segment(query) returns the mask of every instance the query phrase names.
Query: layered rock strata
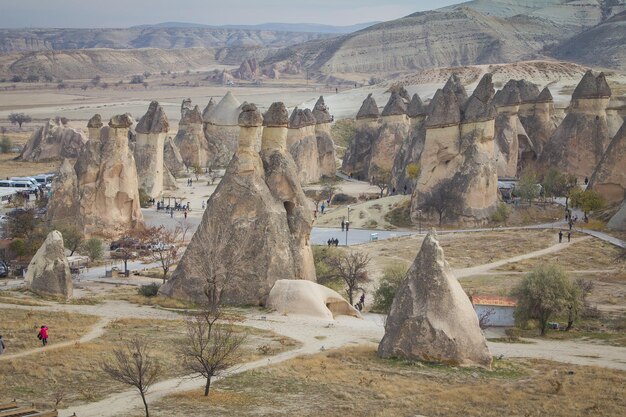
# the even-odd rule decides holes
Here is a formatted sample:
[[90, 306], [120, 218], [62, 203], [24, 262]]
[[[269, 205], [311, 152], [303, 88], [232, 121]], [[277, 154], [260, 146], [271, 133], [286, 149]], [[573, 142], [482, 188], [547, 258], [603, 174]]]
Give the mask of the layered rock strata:
[[[160, 294], [200, 302], [204, 301], [207, 279], [215, 281], [224, 302], [236, 304], [263, 304], [275, 282], [280, 279], [300, 279], [315, 280], [312, 252], [308, 242], [312, 224], [312, 210], [300, 186], [294, 161], [286, 150], [288, 115], [283, 103], [274, 103], [264, 118], [253, 104], [245, 104], [238, 119], [240, 129], [239, 146], [228, 166], [225, 175], [210, 199], [200, 224], [172, 277], [160, 290]], [[260, 154], [255, 146], [262, 129], [263, 133], [262, 150]]]
[[37, 129], [26, 144], [19, 157], [20, 160], [34, 162], [39, 162], [55, 160], [66, 158], [77, 158], [79, 153], [83, 148], [87, 139], [82, 131], [68, 127], [66, 119], [57, 117], [56, 119], [51, 119], [43, 126]]
[[72, 298], [73, 292], [72, 278], [69, 263], [65, 254], [65, 250], [63, 238], [60, 232], [55, 230], [49, 233], [41, 247], [38, 250], [29, 264], [25, 279], [26, 284], [33, 292], [44, 295], [60, 296], [66, 299]]
[[479, 325], [477, 316], [469, 299], [452, 273], [434, 233], [430, 233], [424, 240], [421, 249], [400, 286], [393, 301], [385, 326], [385, 334], [378, 347], [378, 354], [384, 358], [398, 358], [442, 363], [451, 365], [491, 367], [492, 358]]

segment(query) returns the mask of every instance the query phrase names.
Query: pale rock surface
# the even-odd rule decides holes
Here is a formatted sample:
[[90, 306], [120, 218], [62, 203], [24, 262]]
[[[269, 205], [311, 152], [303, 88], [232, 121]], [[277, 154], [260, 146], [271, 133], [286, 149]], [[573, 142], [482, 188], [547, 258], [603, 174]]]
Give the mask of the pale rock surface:
[[626, 122], [612, 140], [590, 179], [588, 187], [600, 194], [609, 204], [615, 204], [621, 202], [626, 196]]
[[224, 177], [211, 197], [199, 226], [172, 277], [160, 290], [160, 294], [180, 299], [203, 301], [207, 277], [213, 276], [217, 278], [224, 302], [236, 304], [264, 304], [276, 280], [284, 279], [302, 279], [315, 280], [312, 253], [308, 243], [312, 222], [312, 211], [299, 184], [294, 162], [285, 150], [287, 133], [288, 115], [284, 106], [272, 106], [268, 113], [268, 119], [263, 136], [264, 142], [263, 159], [255, 147], [263, 119], [255, 105], [245, 104], [239, 117], [240, 134], [239, 146], [228, 166]]
[[427, 235], [417, 256], [397, 292], [385, 325], [385, 334], [378, 348], [378, 354], [384, 358], [394, 357], [411, 360], [433, 361], [452, 365], [490, 367], [492, 358], [479, 325], [477, 316], [469, 299], [456, 279], [444, 257], [444, 252], [432, 231]]
[[329, 288], [311, 281], [301, 280], [277, 280], [270, 292], [267, 300], [266, 307], [276, 310], [279, 314], [290, 315], [301, 315], [315, 317], [321, 319], [332, 320], [339, 315], [344, 315], [361, 318], [360, 313], [335, 291]]
[[320, 178], [319, 160], [319, 156], [315, 131], [316, 121], [312, 113], [309, 109], [301, 109], [295, 108], [289, 120], [289, 127], [287, 139], [287, 147], [296, 165], [298, 174], [301, 184], [308, 184], [317, 182]]
[[164, 164], [173, 176], [179, 177], [186, 171], [186, 167], [183, 160], [182, 156], [177, 146], [174, 142], [170, 136], [165, 141], [163, 155], [164, 153]]
[[87, 139], [82, 131], [66, 126], [67, 120], [58, 117], [55, 119], [51, 119], [43, 126], [37, 129], [26, 144], [19, 157], [20, 160], [34, 162], [39, 162], [69, 158], [76, 158], [86, 143]]
[[[411, 125], [410, 121], [407, 115], [407, 101], [402, 95], [401, 91], [393, 91], [382, 113], [382, 124], [377, 136], [372, 144], [372, 149], [369, 168], [367, 173], [368, 177], [380, 175], [383, 171], [391, 173], [395, 159], [403, 144], [408, 138]], [[406, 90], [402, 89], [405, 95]]]
[[211, 158], [209, 147], [204, 135], [202, 115], [198, 106], [192, 107], [191, 100], [186, 98], [181, 105], [181, 118], [179, 122], [178, 132], [174, 139], [174, 142], [178, 148], [184, 162], [187, 167], [192, 167], [197, 165], [201, 167], [205, 167]]
[[336, 174], [336, 157], [334, 141], [331, 134], [331, 124], [335, 118], [330, 114], [329, 110], [324, 101], [323, 96], [320, 96], [314, 107], [312, 113], [316, 121], [315, 128], [315, 133], [317, 142], [318, 160], [318, 164], [320, 177], [334, 178]]
[[395, 157], [392, 172], [392, 185], [400, 192], [404, 192], [405, 185], [407, 192], [412, 192], [416, 184], [416, 180], [407, 176], [406, 169], [411, 164], [419, 164], [421, 155], [425, 145], [426, 133], [425, 121], [428, 114], [428, 106], [425, 106], [418, 94], [414, 94], [407, 108], [407, 114], [410, 120], [409, 136], [403, 143]]
[[606, 109], [611, 95], [611, 91], [602, 72], [596, 76], [592, 71], [588, 71], [575, 89], [567, 116], [558, 127], [546, 145], [543, 152], [539, 157], [538, 164], [545, 169], [553, 167], [569, 174], [575, 175], [580, 181], [591, 175], [603, 156], [610, 142], [607, 120]]
[[60, 296], [66, 299], [72, 298], [73, 292], [72, 278], [68, 260], [65, 254], [63, 238], [60, 232], [54, 230], [49, 233], [44, 242], [30, 262], [28, 268], [25, 279], [27, 286], [35, 293], [46, 295]]
[[62, 165], [60, 179], [54, 183], [50, 204], [51, 208], [47, 215], [48, 221], [53, 224], [68, 216], [67, 212], [77, 214], [72, 220], [87, 235], [97, 234], [107, 237], [116, 237], [131, 229], [144, 227], [143, 218], [139, 203], [137, 170], [133, 154], [128, 145], [128, 130], [134, 122], [129, 114], [113, 116], [108, 126], [102, 127], [97, 139], [90, 139], [71, 171], [67, 162]]
[[618, 211], [610, 220], [607, 224], [607, 227], [612, 230], [626, 231], [626, 198], [622, 203]]
[[210, 163], [221, 166], [225, 166], [229, 162], [237, 147], [239, 133], [238, 120], [242, 105], [229, 90], [224, 97], [218, 103], [208, 110], [205, 111], [204, 135], [208, 144], [210, 159]]
[[139, 188], [141, 188], [152, 198], [156, 199], [160, 197], [163, 191], [164, 177], [164, 146], [167, 133], [169, 130], [169, 122], [163, 109], [156, 100], [150, 103], [147, 113], [139, 120], [136, 129], [136, 140], [134, 148], [134, 154], [139, 182]]

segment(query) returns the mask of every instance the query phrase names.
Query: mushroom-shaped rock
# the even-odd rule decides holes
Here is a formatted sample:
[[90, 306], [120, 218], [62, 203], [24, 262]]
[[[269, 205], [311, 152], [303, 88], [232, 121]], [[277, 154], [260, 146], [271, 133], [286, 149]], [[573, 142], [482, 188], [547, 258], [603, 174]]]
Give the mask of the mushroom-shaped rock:
[[122, 115], [116, 115], [111, 118], [108, 124], [111, 128], [124, 128], [128, 129], [129, 128], [133, 125], [134, 121], [132, 117], [129, 113], [126, 113]]
[[573, 92], [572, 99], [606, 98], [611, 97], [611, 90], [606, 80], [604, 73], [601, 73], [596, 76], [593, 74], [592, 70], [588, 70], [585, 74]]
[[393, 92], [390, 97], [388, 102], [384, 108], [382, 114], [383, 117], [388, 116], [399, 115], [403, 115], [407, 113], [407, 106], [404, 98], [400, 94], [399, 92]]
[[316, 119], [310, 109], [299, 109], [296, 107], [292, 113], [289, 122], [289, 129], [299, 129], [307, 126], [311, 126], [317, 124]]
[[427, 114], [427, 110], [418, 94], [417, 93], [413, 95], [407, 109], [407, 115], [412, 118]]
[[516, 82], [517, 88], [520, 94], [520, 99], [522, 103], [531, 103], [536, 102], [538, 96], [539, 96], [540, 92], [539, 88], [535, 84], [525, 80], [517, 80]]
[[446, 88], [437, 90], [430, 104], [430, 114], [426, 122], [426, 126], [430, 128], [447, 126], [459, 124], [461, 120], [460, 105], [457, 96], [452, 88]]
[[549, 103], [553, 102], [553, 97], [548, 87], [545, 87], [541, 92], [537, 98], [536, 101], [538, 103]]
[[88, 122], [87, 127], [90, 128], [101, 128], [103, 125], [102, 118], [100, 114], [95, 114]]
[[493, 98], [493, 102], [496, 107], [513, 106], [519, 105], [522, 102], [520, 92], [518, 88], [515, 80], [509, 80], [502, 89], [497, 92]]
[[268, 127], [287, 127], [289, 122], [289, 115], [284, 103], [280, 102], [274, 102], [270, 107], [263, 117], [263, 126]]
[[333, 116], [329, 114], [328, 108], [325, 104], [323, 96], [320, 96], [316, 103], [312, 112], [317, 124], [327, 123], [331, 123], [333, 120]]
[[181, 104], [181, 116], [183, 116], [186, 111], [194, 109], [193, 108], [192, 102], [191, 98], [187, 98], [183, 100]]
[[266, 306], [275, 310], [281, 314], [288, 314], [311, 316], [323, 319], [333, 320], [337, 315], [346, 315], [361, 318], [360, 313], [335, 291], [329, 288], [308, 280], [277, 280], [269, 294], [266, 304]]
[[202, 115], [200, 111], [199, 106], [194, 106], [194, 107], [183, 112], [182, 117], [179, 123], [183, 125], [199, 124], [203, 124]]
[[403, 281], [398, 289], [385, 325], [385, 334], [378, 348], [379, 355], [384, 358], [396, 357], [412, 360], [432, 361], [454, 365], [490, 367], [492, 358], [480, 328], [477, 316], [469, 299], [456, 279], [444, 257], [443, 251], [432, 231], [424, 240], [421, 249]]
[[135, 130], [138, 133], [143, 133], [147, 134], [154, 133], [167, 133], [169, 130], [169, 122], [164, 110], [157, 101], [152, 101], [149, 106], [147, 113], [139, 120]]
[[208, 122], [214, 125], [223, 126], [236, 126], [238, 123], [238, 119], [241, 108], [241, 104], [229, 90], [218, 104], [213, 107], [208, 116]]
[[72, 278], [68, 260], [65, 255], [65, 251], [62, 234], [55, 230], [48, 234], [46, 239], [29, 264], [25, 280], [27, 284], [33, 292], [49, 295], [61, 296], [67, 299], [71, 298], [73, 293]]
[[215, 103], [212, 97], [211, 97], [207, 105], [204, 110], [203, 109], [202, 116], [203, 122], [208, 123], [210, 122], [210, 115], [212, 111], [215, 106]]
[[258, 127], [263, 125], [263, 117], [255, 104], [247, 103], [242, 106], [241, 112], [238, 118], [238, 125], [241, 127]]
[[362, 105], [358, 112], [356, 117], [357, 119], [378, 118], [380, 114], [377, 104], [371, 93], [370, 93], [366, 99], [364, 100]]

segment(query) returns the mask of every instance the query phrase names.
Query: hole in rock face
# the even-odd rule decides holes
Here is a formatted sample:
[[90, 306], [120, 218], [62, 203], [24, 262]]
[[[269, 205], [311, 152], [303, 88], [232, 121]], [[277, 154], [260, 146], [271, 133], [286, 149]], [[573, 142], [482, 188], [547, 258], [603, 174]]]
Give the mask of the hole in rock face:
[[284, 207], [286, 211], [288, 216], [290, 216], [292, 215], [295, 208], [295, 204], [293, 202], [289, 201], [285, 201], [284, 203]]

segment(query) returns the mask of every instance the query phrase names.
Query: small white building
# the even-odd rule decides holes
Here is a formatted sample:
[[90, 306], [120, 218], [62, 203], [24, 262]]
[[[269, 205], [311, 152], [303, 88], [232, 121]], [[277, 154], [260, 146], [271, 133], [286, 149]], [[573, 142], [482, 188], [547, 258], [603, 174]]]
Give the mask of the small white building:
[[514, 326], [515, 322], [514, 317], [514, 313], [516, 305], [516, 300], [509, 297], [486, 295], [473, 295], [471, 300], [479, 320], [484, 317], [484, 319], [488, 327], [509, 327]]

